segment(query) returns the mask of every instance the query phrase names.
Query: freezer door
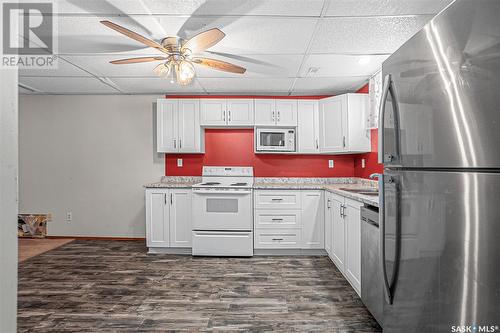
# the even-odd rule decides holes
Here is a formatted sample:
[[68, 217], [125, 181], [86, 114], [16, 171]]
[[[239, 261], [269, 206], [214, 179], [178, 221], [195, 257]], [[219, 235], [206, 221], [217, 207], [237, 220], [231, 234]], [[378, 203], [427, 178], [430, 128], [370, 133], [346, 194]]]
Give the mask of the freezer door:
[[500, 168], [500, 155], [497, 150], [500, 139], [500, 94], [498, 90], [500, 83], [500, 0], [458, 0], [437, 16], [383, 63], [383, 76], [391, 83], [384, 106], [381, 110], [380, 133], [384, 140], [379, 139], [380, 144], [384, 143], [384, 162], [386, 166], [423, 167], [463, 167]]
[[384, 219], [380, 218], [380, 227], [384, 223], [386, 277], [391, 287], [392, 305], [384, 300], [383, 332], [451, 332], [452, 326], [469, 325], [500, 325], [500, 265], [500, 243], [497, 238], [500, 233], [500, 206], [497, 201], [500, 196], [500, 174], [489, 173], [427, 172], [410, 171], [392, 172], [386, 170], [384, 175], [385, 203]]

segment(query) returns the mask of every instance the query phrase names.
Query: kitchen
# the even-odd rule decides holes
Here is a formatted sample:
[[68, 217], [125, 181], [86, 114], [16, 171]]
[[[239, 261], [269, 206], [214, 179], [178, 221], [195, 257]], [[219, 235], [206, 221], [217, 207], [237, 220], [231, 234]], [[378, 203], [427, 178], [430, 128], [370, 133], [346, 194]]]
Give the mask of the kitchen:
[[[496, 277], [498, 208], [491, 204], [498, 190], [496, 86], [500, 69], [498, 46], [500, 5], [492, 0], [362, 2], [351, 0], [270, 1], [190, 1], [179, 3], [62, 0], [50, 2], [57, 43], [51, 46], [58, 59], [56, 68], [21, 68], [12, 76], [2, 69], [2, 85], [16, 89], [2, 89], [2, 100], [15, 96], [13, 103], [2, 106], [3, 129], [2, 168], [2, 196], [15, 199], [1, 208], [22, 219], [35, 215], [45, 216], [46, 231], [37, 239], [17, 239], [3, 222], [2, 281], [2, 331], [210, 331], [214, 330], [356, 332], [446, 332], [464, 329], [498, 331], [500, 285]], [[48, 244], [45, 250], [35, 250], [34, 244]], [[17, 151], [4, 149], [8, 141]]]

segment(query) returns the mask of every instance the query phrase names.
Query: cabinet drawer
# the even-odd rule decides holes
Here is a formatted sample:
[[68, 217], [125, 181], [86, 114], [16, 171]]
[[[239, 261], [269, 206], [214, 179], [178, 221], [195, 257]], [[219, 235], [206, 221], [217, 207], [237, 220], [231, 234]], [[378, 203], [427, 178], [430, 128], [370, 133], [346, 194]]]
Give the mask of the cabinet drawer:
[[255, 248], [266, 249], [276, 249], [289, 248], [296, 249], [300, 248], [301, 239], [300, 239], [301, 229], [257, 229], [254, 231], [255, 235]]
[[284, 210], [280, 211], [274, 210], [257, 210], [255, 213], [255, 228], [300, 228], [301, 224], [301, 210], [289, 210], [291, 211]]
[[300, 191], [286, 191], [264, 190], [255, 191], [255, 209], [301, 209], [300, 198]]

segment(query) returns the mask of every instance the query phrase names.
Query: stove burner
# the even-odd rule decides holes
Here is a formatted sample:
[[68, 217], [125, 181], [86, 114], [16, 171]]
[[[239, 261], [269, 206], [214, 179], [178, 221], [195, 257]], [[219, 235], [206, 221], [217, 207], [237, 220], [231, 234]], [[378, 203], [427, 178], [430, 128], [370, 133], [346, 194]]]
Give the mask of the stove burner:
[[238, 182], [236, 183], [230, 184], [230, 186], [246, 186], [247, 184], [248, 183]]
[[207, 182], [205, 183], [200, 184], [203, 186], [210, 186], [219, 185], [222, 183], [216, 182]]

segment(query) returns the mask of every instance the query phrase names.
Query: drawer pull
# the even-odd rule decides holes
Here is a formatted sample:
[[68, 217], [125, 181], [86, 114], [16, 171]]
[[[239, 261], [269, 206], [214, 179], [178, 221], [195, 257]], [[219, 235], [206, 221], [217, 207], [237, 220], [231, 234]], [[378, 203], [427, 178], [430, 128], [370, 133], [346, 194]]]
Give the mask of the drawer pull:
[[281, 218], [273, 218], [272, 221], [283, 221], [283, 219]]
[[271, 239], [274, 241], [283, 241], [283, 238], [275, 238]]
[[280, 198], [272, 198], [272, 201], [281, 201], [284, 199]]

